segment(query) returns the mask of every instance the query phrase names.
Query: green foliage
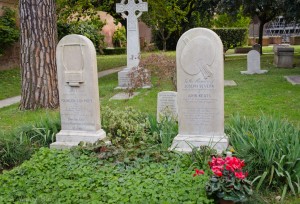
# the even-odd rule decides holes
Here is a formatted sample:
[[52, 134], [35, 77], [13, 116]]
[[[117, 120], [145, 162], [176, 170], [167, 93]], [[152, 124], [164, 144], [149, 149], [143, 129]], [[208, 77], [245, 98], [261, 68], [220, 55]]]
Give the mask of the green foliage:
[[251, 21], [250, 17], [244, 16], [242, 12], [242, 6], [239, 10], [239, 11], [236, 16], [233, 16], [227, 13], [217, 15], [213, 22], [214, 27], [219, 28], [230, 28], [228, 27], [237, 28], [247, 28], [248, 30], [248, 27]]
[[211, 29], [218, 34], [222, 41], [224, 48], [225, 53], [228, 49], [233, 48], [238, 46], [242, 46], [245, 42], [247, 34], [247, 28], [221, 28], [217, 29]]
[[[0, 135], [0, 170], [12, 167], [21, 164], [25, 160], [29, 159], [31, 155], [35, 152], [35, 150], [43, 146], [49, 146], [50, 143], [54, 142], [56, 133], [60, 130], [60, 122], [58, 118], [50, 119], [52, 118], [47, 118], [38, 122], [33, 125], [25, 125], [17, 129], [10, 132], [2, 133]], [[2, 134], [6, 134], [5, 136]]]
[[122, 47], [126, 46], [126, 31], [125, 27], [121, 26], [123, 27], [117, 29], [114, 33], [113, 38], [113, 42], [116, 47]]
[[9, 172], [4, 172], [0, 177], [0, 203], [33, 203], [37, 202], [50, 203], [167, 203], [212, 203], [212, 201], [206, 198], [204, 185], [208, 178], [205, 175], [196, 177], [192, 177], [192, 170], [183, 165], [182, 158], [175, 155], [162, 163], [152, 162], [145, 158], [140, 158], [134, 162], [128, 163], [121, 162], [113, 164], [104, 160], [100, 160], [95, 156], [83, 153], [79, 151], [60, 151], [43, 148], [35, 154], [30, 161], [26, 161], [23, 165]]
[[136, 144], [142, 142], [154, 142], [156, 138], [150, 138], [147, 134], [149, 127], [149, 123], [146, 115], [130, 107], [126, 107], [124, 111], [113, 110], [108, 107], [102, 107], [102, 128], [106, 131], [109, 138], [114, 145], [123, 145], [121, 146]]
[[272, 188], [278, 188], [283, 192], [282, 199], [283, 199], [287, 189], [294, 194], [300, 194], [300, 188], [299, 178], [300, 174], [300, 131], [288, 122], [275, 117], [267, 117], [263, 115], [257, 119], [251, 118], [243, 118], [239, 116], [234, 116], [231, 120], [229, 125], [226, 131], [230, 137], [230, 142], [234, 149], [237, 156], [245, 160], [249, 174], [252, 178], [257, 177], [254, 181], [258, 181], [257, 186], [257, 190], [262, 186], [268, 186]]
[[19, 30], [17, 26], [16, 25], [16, 12], [13, 10], [7, 7], [1, 7], [1, 8], [4, 12], [3, 16], [0, 17], [0, 54], [3, 54], [4, 50], [9, 46], [13, 44], [14, 42], [18, 41], [19, 37]]
[[159, 123], [157, 121], [155, 116], [149, 115], [148, 120], [149, 120], [150, 128], [151, 135], [155, 138], [158, 138], [158, 141], [161, 145], [162, 149], [168, 150], [167, 149], [172, 146], [171, 145], [173, 141], [173, 140], [178, 133], [178, 123], [172, 118], [168, 118], [167, 116], [163, 117]]
[[71, 34], [78, 34], [83, 35], [89, 38], [93, 42], [96, 49], [98, 51], [104, 47], [104, 36], [100, 32], [104, 24], [100, 19], [100, 18], [97, 14], [96, 8], [94, 7], [92, 0], [78, 0], [74, 1], [62, 0], [57, 0], [57, 18], [58, 34], [59, 40], [66, 35]]
[[118, 47], [116, 48], [107, 48], [103, 49], [103, 53], [106, 55], [115, 55], [126, 54], [126, 48], [124, 47]]

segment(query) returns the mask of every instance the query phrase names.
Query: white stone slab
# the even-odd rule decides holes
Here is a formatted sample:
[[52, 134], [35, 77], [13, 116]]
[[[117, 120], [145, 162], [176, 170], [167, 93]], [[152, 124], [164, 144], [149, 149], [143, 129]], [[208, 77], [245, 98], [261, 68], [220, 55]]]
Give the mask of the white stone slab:
[[267, 70], [261, 70], [260, 66], [260, 54], [259, 52], [255, 50], [252, 50], [248, 52], [247, 57], [247, 71], [241, 71], [241, 74], [262, 74], [268, 72]]
[[176, 49], [178, 105], [178, 115], [179, 133], [174, 140], [171, 149], [187, 152], [191, 151], [191, 146], [199, 147], [200, 144], [216, 147], [219, 152], [226, 149], [228, 145], [227, 139], [224, 133], [224, 69], [223, 46], [219, 36], [211, 30], [204, 28], [195, 28], [188, 31], [181, 36], [178, 42]]
[[157, 121], [160, 122], [161, 120], [161, 118], [168, 117], [166, 118], [177, 120], [178, 114], [177, 96], [177, 92], [171, 91], [164, 91], [158, 93], [157, 102]]
[[139, 94], [139, 92], [133, 92], [133, 94], [131, 95], [128, 94], [130, 93], [122, 92], [120, 93], [119, 93], [115, 95], [111, 98], [108, 100], [126, 100], [131, 99]]
[[300, 76], [284, 76], [284, 78], [286, 78], [288, 82], [289, 82], [294, 85], [299, 85], [300, 83]]
[[224, 84], [225, 88], [227, 86], [237, 86], [236, 82], [233, 80], [224, 80]]
[[89, 39], [84, 36], [78, 35], [68, 35], [61, 40], [57, 46], [57, 61], [58, 83], [60, 104], [61, 126], [61, 131], [56, 136], [56, 142], [50, 145], [51, 148], [66, 148], [78, 145], [81, 141], [86, 142], [93, 143], [106, 137], [105, 132], [101, 129], [100, 118], [100, 110], [97, 69], [96, 52], [93, 44]]

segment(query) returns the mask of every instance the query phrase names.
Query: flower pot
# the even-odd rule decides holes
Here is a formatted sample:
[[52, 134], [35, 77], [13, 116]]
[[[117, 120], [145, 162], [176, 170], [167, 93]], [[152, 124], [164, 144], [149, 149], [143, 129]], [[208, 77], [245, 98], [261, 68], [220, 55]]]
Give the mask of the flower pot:
[[219, 199], [219, 204], [234, 204], [235, 202], [231, 200], [229, 200]]

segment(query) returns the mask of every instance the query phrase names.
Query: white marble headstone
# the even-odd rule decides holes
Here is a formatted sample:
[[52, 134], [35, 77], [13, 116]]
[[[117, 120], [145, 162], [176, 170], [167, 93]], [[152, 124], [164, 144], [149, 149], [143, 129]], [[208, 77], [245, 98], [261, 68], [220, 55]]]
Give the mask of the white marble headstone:
[[84, 36], [78, 35], [69, 35], [62, 38], [57, 47], [57, 53], [56, 57], [57, 61], [57, 67], [60, 105], [61, 125], [61, 131], [56, 136], [56, 142], [50, 145], [51, 148], [66, 148], [78, 145], [80, 141], [93, 143], [106, 137], [106, 133], [101, 129], [100, 118], [100, 110], [98, 84], [97, 70], [96, 53], [93, 43], [89, 39]]
[[171, 91], [164, 91], [158, 93], [157, 102], [157, 121], [160, 122], [163, 117], [166, 117], [172, 119], [177, 120], [178, 115], [177, 96], [177, 92]]
[[228, 146], [228, 142], [224, 132], [224, 70], [223, 47], [222, 42], [217, 34], [210, 30], [205, 28], [195, 28], [188, 31], [181, 36], [177, 44], [176, 51], [177, 74], [178, 110], [178, 115], [179, 133], [174, 140], [171, 148], [180, 151], [187, 152], [191, 151], [191, 146], [198, 147], [202, 145], [208, 145], [215, 148], [219, 151], [225, 150]]
[[261, 70], [260, 59], [260, 54], [259, 52], [255, 50], [252, 50], [248, 52], [247, 57], [247, 71], [241, 71], [241, 74], [262, 74], [268, 72], [267, 70]]

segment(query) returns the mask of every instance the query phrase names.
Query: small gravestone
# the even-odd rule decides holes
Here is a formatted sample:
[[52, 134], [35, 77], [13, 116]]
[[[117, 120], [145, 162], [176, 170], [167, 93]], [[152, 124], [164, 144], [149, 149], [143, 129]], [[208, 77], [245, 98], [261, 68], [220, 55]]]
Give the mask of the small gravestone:
[[247, 55], [247, 71], [241, 71], [241, 74], [262, 74], [268, 72], [267, 70], [261, 70], [260, 67], [260, 54], [259, 52], [255, 50], [251, 50]]
[[60, 105], [61, 127], [61, 131], [56, 136], [56, 142], [50, 145], [51, 148], [57, 148], [61, 149], [76, 146], [82, 141], [83, 142], [93, 143], [106, 137], [106, 133], [101, 129], [100, 118], [100, 111], [98, 86], [96, 52], [93, 44], [89, 39], [84, 36], [78, 35], [68, 35], [62, 39], [57, 46], [57, 53], [56, 57], [57, 61], [57, 67]]
[[259, 44], [254, 44], [252, 47], [253, 50], [255, 50], [260, 53], [261, 47], [261, 45]]
[[177, 92], [171, 91], [164, 91], [158, 93], [157, 104], [157, 121], [159, 122], [165, 117], [169, 118], [167, 119], [172, 119], [177, 120], [178, 111], [177, 100]]
[[216, 148], [219, 152], [226, 149], [228, 145], [227, 139], [224, 133], [224, 66], [223, 47], [222, 42], [217, 34], [210, 30], [205, 28], [195, 28], [188, 31], [181, 36], [177, 44], [176, 51], [177, 75], [178, 121], [179, 129], [179, 133], [174, 139], [171, 149], [186, 152], [190, 152], [192, 147], [198, 147], [204, 145], [210, 146]]
[[292, 68], [294, 64], [293, 65], [294, 53], [294, 48], [289, 46], [290, 45], [275, 45], [273, 46], [274, 56], [274, 64], [276, 67], [287, 68]]
[[299, 76], [295, 75], [297, 76], [284, 76], [284, 78], [286, 78], [288, 82], [289, 82], [294, 85], [300, 85], [300, 76]]
[[[116, 12], [122, 14], [122, 17], [127, 19], [127, 67], [118, 73], [118, 88], [125, 89], [132, 86], [132, 80], [130, 75], [134, 77], [138, 72], [132, 68], [138, 69], [139, 64], [140, 60], [140, 43], [139, 34], [138, 19], [142, 14], [142, 12], [148, 11], [148, 6], [147, 2], [143, 2], [140, 0], [136, 3], [136, 0], [128, 0], [125, 5], [125, 0], [121, 0], [121, 2], [116, 4]], [[150, 86], [144, 83], [143, 87], [147, 88]], [[145, 73], [148, 77], [149, 73]]]

